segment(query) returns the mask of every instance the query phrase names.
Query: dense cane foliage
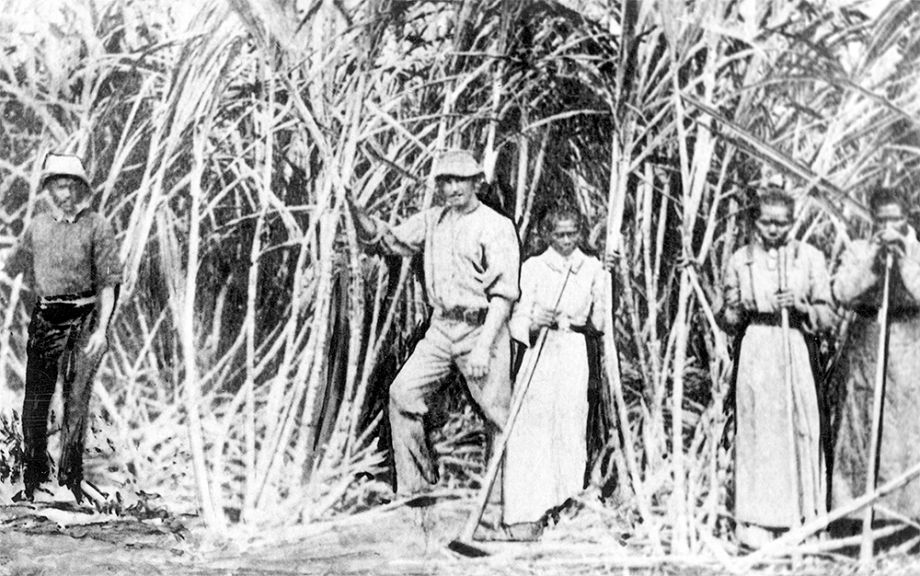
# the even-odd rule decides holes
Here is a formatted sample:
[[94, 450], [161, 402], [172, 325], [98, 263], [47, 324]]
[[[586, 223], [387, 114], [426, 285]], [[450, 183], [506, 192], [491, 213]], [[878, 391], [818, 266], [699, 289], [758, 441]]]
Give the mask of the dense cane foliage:
[[[441, 148], [469, 147], [482, 157], [489, 183], [488, 200], [514, 219], [527, 252], [534, 250], [541, 213], [553, 202], [575, 203], [588, 216], [591, 245], [619, 250], [615, 339], [621, 367], [606, 372], [620, 426], [594, 479], [616, 474], [652, 541], [678, 551], [699, 550], [711, 535], [722, 533], [730, 515], [731, 424], [729, 343], [714, 323], [723, 264], [749, 231], [744, 211], [763, 183], [784, 183], [800, 199], [796, 233], [833, 257], [865, 218], [865, 199], [880, 182], [917, 190], [920, 45], [920, 5], [900, 0], [867, 14], [858, 4], [785, 1], [436, 1], [294, 2], [287, 0], [207, 0], [194, 8], [170, 0], [86, 1], [51, 11], [11, 1], [0, 24], [0, 254], [34, 215], [37, 161], [48, 149], [75, 152], [87, 159], [97, 206], [119, 229], [126, 277], [96, 399], [117, 449], [100, 463], [100, 476], [122, 471], [195, 500], [209, 524], [307, 521], [367, 501], [386, 462], [378, 439], [387, 385], [428, 311], [414, 263], [363, 254], [343, 203], [349, 189], [381, 219], [393, 222], [437, 201], [429, 172], [432, 157]], [[11, 411], [20, 400], [24, 371], [27, 291], [4, 277], [0, 367], [2, 410]], [[448, 418], [439, 440], [447, 468], [466, 462], [471, 443], [467, 412]]]

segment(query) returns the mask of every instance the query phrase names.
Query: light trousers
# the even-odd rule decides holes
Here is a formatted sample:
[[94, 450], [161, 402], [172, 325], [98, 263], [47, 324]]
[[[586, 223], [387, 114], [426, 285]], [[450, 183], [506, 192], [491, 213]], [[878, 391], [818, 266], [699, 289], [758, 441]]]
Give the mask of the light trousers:
[[397, 375], [391, 386], [389, 394], [389, 416], [397, 481], [397, 493], [407, 495], [419, 492], [437, 482], [438, 474], [427, 440], [423, 422], [432, 398], [443, 392], [447, 384], [445, 378], [455, 365], [461, 372], [472, 397], [494, 429], [501, 430], [507, 418], [511, 396], [510, 375], [510, 340], [507, 327], [503, 326], [493, 344], [488, 374], [482, 378], [469, 377], [468, 357], [480, 334], [482, 328], [460, 321], [452, 321], [434, 317], [426, 333]]

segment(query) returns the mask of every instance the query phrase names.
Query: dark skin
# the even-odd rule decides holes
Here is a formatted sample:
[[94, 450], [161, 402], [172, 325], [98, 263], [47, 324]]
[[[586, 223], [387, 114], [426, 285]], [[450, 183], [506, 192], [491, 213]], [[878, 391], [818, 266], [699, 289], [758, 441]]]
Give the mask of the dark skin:
[[906, 243], [910, 228], [907, 221], [907, 216], [901, 206], [895, 202], [878, 206], [873, 214], [875, 231], [873, 237], [873, 242], [887, 250], [897, 258], [904, 257]]
[[[578, 224], [575, 220], [568, 218], [555, 221], [553, 230], [547, 235], [551, 247], [562, 256], [567, 257], [574, 251], [581, 239], [581, 233]], [[531, 330], [537, 330], [544, 326], [549, 326], [558, 320], [558, 312], [536, 305], [531, 316]]]
[[[778, 249], [786, 244], [788, 240], [787, 236], [793, 225], [793, 215], [791, 209], [785, 204], [765, 204], [760, 207], [760, 214], [754, 225], [759, 238], [766, 249]], [[807, 303], [797, 300], [793, 292], [789, 288], [775, 292], [775, 305], [779, 308], [794, 308], [802, 312], [807, 312]]]
[[[573, 218], [564, 217], [552, 220], [553, 228], [545, 237], [549, 244], [556, 252], [565, 257], [570, 256], [582, 242], [583, 234], [578, 222]], [[531, 314], [531, 330], [535, 332], [544, 327], [559, 322], [559, 313], [537, 304]], [[604, 256], [604, 264], [607, 271], [612, 271], [621, 255], [611, 251], [607, 251]]]

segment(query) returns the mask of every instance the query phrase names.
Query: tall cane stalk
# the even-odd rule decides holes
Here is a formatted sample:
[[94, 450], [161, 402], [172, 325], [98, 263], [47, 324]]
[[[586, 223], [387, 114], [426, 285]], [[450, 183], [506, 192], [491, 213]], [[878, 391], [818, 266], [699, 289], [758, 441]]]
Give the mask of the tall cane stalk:
[[[604, 330], [603, 342], [604, 346], [604, 364], [608, 382], [616, 407], [627, 465], [637, 499], [640, 513], [647, 522], [652, 520], [650, 500], [645, 490], [630, 424], [628, 409], [623, 389], [615, 337], [615, 287], [612, 274], [606, 274], [605, 279], [605, 321], [609, 323]], [[607, 252], [619, 254], [622, 249], [622, 237], [620, 233], [627, 189], [629, 159], [628, 155], [624, 154], [616, 134], [612, 140], [611, 181], [607, 227]]]

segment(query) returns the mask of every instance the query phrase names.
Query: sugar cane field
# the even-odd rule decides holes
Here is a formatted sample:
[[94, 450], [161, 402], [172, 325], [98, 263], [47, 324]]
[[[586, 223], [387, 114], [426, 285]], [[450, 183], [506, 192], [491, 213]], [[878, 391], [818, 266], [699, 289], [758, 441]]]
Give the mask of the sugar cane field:
[[[849, 243], [873, 234], [870, 196], [881, 186], [905, 190], [916, 229], [920, 164], [920, 4], [912, 0], [201, 0], [88, 0], [43, 2], [0, 0], [0, 270], [43, 201], [42, 160], [52, 151], [81, 157], [94, 209], [113, 227], [121, 274], [104, 357], [92, 385], [83, 467], [91, 495], [81, 503], [53, 480], [33, 502], [23, 501], [23, 409], [31, 312], [41, 303], [26, 278], [0, 275], [0, 574], [165, 574], [918, 574], [920, 530], [916, 517], [874, 527], [873, 557], [860, 559], [861, 532], [832, 529], [920, 475], [920, 461], [853, 502], [791, 529], [756, 551], [740, 545], [735, 530], [735, 340], [719, 322], [730, 259], [758, 232], [748, 213], [765, 187], [783, 187], [796, 201], [790, 236], [819, 250], [832, 270]], [[471, 559], [448, 548], [464, 527], [487, 473], [489, 428], [455, 369], [424, 420], [439, 479], [425, 507], [394, 495], [388, 387], [425, 332], [431, 313], [422, 257], [402, 258], [368, 250], [352, 203], [389, 226], [445, 201], [432, 172], [441, 151], [471, 150], [484, 175], [479, 198], [512, 220], [524, 258], [545, 247], [542, 223], [561, 202], [584, 216], [583, 250], [613, 256], [604, 311], [608, 320], [592, 370], [586, 487], [548, 515], [542, 538], [532, 542], [476, 542], [488, 555]], [[841, 360], [853, 314], [836, 308], [837, 325], [814, 340], [818, 391]], [[62, 445], [64, 403], [56, 393], [48, 420], [48, 446], [54, 479]], [[481, 523], [498, 526], [502, 506], [490, 499]], [[880, 442], [911, 442], [883, 429]]]

